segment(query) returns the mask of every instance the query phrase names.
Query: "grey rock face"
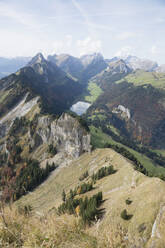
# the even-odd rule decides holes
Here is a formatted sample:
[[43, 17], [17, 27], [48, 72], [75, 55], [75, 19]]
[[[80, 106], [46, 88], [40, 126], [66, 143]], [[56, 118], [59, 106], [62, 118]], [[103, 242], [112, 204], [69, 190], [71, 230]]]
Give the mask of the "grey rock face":
[[152, 61], [147, 59], [141, 59], [135, 56], [128, 56], [125, 60], [125, 61], [129, 67], [130, 66], [133, 70], [140, 69], [141, 69], [145, 71], [150, 71], [150, 72], [155, 70], [158, 66], [157, 62]]
[[107, 70], [109, 73], [111, 70], [112, 74], [120, 73], [127, 74], [131, 72], [132, 71], [130, 67], [128, 67], [124, 60], [120, 59], [117, 61], [116, 61], [109, 63], [109, 68], [108, 66]]
[[[57, 120], [52, 120], [50, 117], [46, 116], [41, 117], [38, 119], [38, 123], [37, 130], [35, 136], [36, 138], [36, 134], [38, 136], [37, 140], [41, 139], [43, 144], [53, 144], [56, 148], [58, 152], [65, 152], [73, 157], [78, 157], [84, 152], [89, 152], [91, 149], [90, 140], [90, 136], [87, 132], [80, 124], [76, 119], [65, 113]], [[32, 136], [31, 138], [33, 147], [37, 145], [34, 138]], [[40, 143], [37, 144], [40, 145]]]
[[36, 97], [31, 100], [27, 102], [26, 101], [28, 94], [26, 94], [24, 98], [7, 114], [1, 119], [0, 120], [0, 138], [6, 137], [5, 136], [9, 130], [13, 122], [17, 117], [19, 118], [25, 116], [37, 103], [39, 99], [39, 97]]

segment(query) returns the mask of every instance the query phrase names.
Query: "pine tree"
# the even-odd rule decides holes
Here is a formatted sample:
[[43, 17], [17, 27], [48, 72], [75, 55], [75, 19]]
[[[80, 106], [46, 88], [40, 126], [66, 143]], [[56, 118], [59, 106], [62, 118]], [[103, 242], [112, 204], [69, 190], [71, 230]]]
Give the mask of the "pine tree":
[[63, 190], [62, 195], [62, 199], [64, 203], [66, 200], [66, 194], [64, 190]]

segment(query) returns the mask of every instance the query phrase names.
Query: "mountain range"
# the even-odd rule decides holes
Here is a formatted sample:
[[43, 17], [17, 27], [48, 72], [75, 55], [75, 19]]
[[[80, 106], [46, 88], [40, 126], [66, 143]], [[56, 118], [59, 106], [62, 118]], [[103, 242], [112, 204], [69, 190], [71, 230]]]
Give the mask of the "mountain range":
[[[94, 64], [96, 70], [96, 65], [98, 62], [99, 69], [97, 73], [102, 70], [106, 68], [108, 63], [110, 62], [114, 62], [120, 59], [123, 59], [130, 68], [134, 70], [139, 69], [141, 69], [147, 71], [152, 71], [165, 72], [165, 70], [164, 65], [158, 65], [158, 63], [147, 59], [141, 59], [135, 56], [131, 56], [131, 55], [124, 57], [115, 57], [111, 59], [104, 59], [102, 55], [99, 53], [93, 53], [95, 54], [85, 55], [81, 56], [80, 58], [74, 57], [68, 54], [52, 55], [48, 55], [48, 60], [58, 65], [61, 69], [70, 74], [74, 77], [76, 78], [83, 77], [84, 69], [88, 67], [88, 65], [92, 66], [92, 64]], [[0, 57], [0, 78], [4, 77], [10, 74], [15, 72], [28, 64], [32, 58], [30, 57], [20, 57], [10, 58]], [[91, 72], [94, 76], [95, 72]], [[90, 66], [89, 69], [90, 71]]]
[[0, 78], [4, 77], [10, 74], [15, 72], [19, 69], [25, 66], [31, 59], [31, 57], [22, 57], [8, 58], [0, 57]]
[[[123, 58], [116, 57], [111, 59], [105, 59], [101, 54], [97, 53], [76, 58], [67, 54], [51, 55], [47, 59], [40, 53], [32, 58], [23, 58], [19, 64], [15, 61], [15, 67], [11, 67], [11, 74], [4, 77], [0, 80], [0, 199], [4, 204], [1, 209], [0, 230], [0, 237], [3, 248], [7, 243], [14, 247], [44, 247], [78, 247], [129, 247], [164, 248], [164, 236], [165, 200], [164, 196], [165, 182], [165, 77], [164, 65], [160, 66], [155, 62], [141, 59], [134, 56]], [[76, 115], [76, 103], [80, 103], [81, 107], [87, 105], [87, 111], [81, 116]], [[5, 66], [2, 59], [2, 70], [8, 72], [8, 59]], [[12, 211], [4, 205], [10, 203], [14, 201]]]

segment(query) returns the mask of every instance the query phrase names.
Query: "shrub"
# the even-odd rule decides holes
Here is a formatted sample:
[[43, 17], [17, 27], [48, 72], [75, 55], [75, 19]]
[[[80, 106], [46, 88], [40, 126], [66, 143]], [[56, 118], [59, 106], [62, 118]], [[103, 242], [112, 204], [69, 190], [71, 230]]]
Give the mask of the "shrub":
[[84, 183], [79, 187], [77, 192], [79, 193], [77, 194], [83, 194], [87, 192], [92, 190], [93, 188], [93, 184], [91, 183]]
[[79, 181], [82, 181], [89, 176], [89, 175], [88, 171], [86, 171], [80, 176]]
[[87, 197], [85, 197], [84, 201], [82, 198], [78, 199], [72, 199], [70, 198], [68, 199], [58, 207], [58, 213], [61, 214], [67, 213], [70, 214], [76, 214], [77, 216], [77, 212], [79, 214], [84, 225], [85, 224], [89, 225], [94, 221], [98, 219], [98, 217], [103, 213], [98, 209], [102, 202], [102, 192], [100, 192], [95, 195], [89, 198]]
[[105, 167], [103, 167], [97, 171], [97, 172], [92, 175], [92, 180], [95, 181], [100, 179], [104, 177], [115, 173], [117, 171], [115, 170], [114, 169], [112, 165], [111, 166]]
[[66, 194], [64, 190], [63, 189], [62, 196], [62, 201], [65, 202], [66, 200]]
[[127, 200], [125, 201], [127, 205], [130, 205], [132, 202], [133, 201], [129, 199], [125, 199]]
[[51, 143], [48, 147], [48, 153], [49, 153], [53, 156], [57, 154], [57, 150], [56, 147], [54, 147]]
[[125, 208], [121, 213], [121, 218], [125, 220], [130, 220], [131, 219], [133, 215], [129, 215], [127, 214], [127, 210]]

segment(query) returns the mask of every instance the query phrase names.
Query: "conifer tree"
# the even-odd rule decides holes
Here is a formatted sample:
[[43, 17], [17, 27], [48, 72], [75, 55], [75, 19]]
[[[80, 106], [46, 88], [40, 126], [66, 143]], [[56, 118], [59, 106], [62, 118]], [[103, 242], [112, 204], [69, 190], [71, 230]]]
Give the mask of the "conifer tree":
[[62, 193], [62, 199], [64, 203], [66, 200], [66, 194], [64, 189]]

